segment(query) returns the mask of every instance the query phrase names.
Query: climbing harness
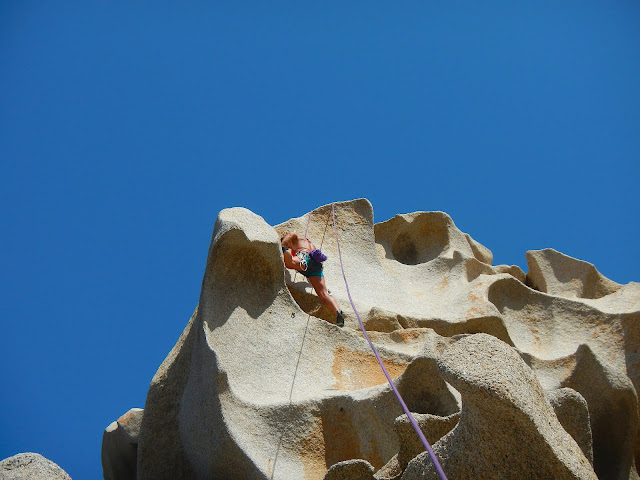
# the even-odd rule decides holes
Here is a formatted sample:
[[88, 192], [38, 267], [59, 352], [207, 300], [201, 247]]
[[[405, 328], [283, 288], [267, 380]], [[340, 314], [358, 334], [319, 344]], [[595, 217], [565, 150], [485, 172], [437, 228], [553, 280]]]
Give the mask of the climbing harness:
[[305, 250], [301, 250], [297, 252], [296, 251], [296, 255], [300, 261], [300, 265], [302, 269], [302, 271], [306, 271], [308, 268], [308, 262], [309, 256], [308, 252], [304, 251]]
[[368, 335], [355, 306], [350, 292], [343, 265], [335, 218], [335, 213], [334, 204], [332, 203], [331, 208], [331, 212], [333, 220], [333, 227], [335, 235], [341, 269], [348, 297], [353, 310], [357, 318], [363, 334], [375, 355], [378, 362], [387, 380], [397, 399], [419, 437], [434, 464], [440, 480], [448, 480], [429, 443], [415, 420], [411, 414], [402, 397], [396, 388], [379, 355], [374, 345]]
[[[302, 271], [307, 271], [309, 263], [309, 257], [319, 263], [322, 263], [327, 260], [327, 256], [321, 251], [325, 237], [330, 218], [330, 212], [328, 212], [321, 242], [319, 249], [314, 249], [309, 252], [302, 250], [296, 252], [296, 255], [299, 259], [302, 267]], [[308, 215], [307, 224], [305, 230], [305, 234], [304, 238], [308, 241], [308, 233], [312, 214], [311, 210]], [[294, 275], [294, 283], [297, 277], [298, 269]]]

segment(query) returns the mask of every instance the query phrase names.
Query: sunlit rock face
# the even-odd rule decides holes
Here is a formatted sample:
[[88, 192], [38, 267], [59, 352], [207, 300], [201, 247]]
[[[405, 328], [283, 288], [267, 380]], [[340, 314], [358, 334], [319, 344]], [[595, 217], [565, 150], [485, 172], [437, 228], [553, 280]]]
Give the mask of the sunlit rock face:
[[28, 452], [18, 454], [0, 461], [0, 479], [7, 480], [71, 480], [71, 477], [60, 467], [57, 464], [37, 453]]
[[[529, 272], [507, 265], [492, 266], [492, 253], [456, 227], [451, 218], [443, 212], [416, 212], [374, 224], [372, 204], [363, 199], [335, 204], [337, 234], [351, 297], [391, 377], [432, 444], [450, 478], [536, 478], [637, 479], [634, 461], [639, 459], [638, 415], [640, 284], [619, 285], [603, 277], [591, 265], [550, 250], [528, 252]], [[335, 314], [322, 305], [304, 276], [284, 268], [279, 238], [288, 231], [306, 232], [309, 213], [273, 227], [247, 209], [233, 208], [220, 211], [214, 227], [198, 308], [151, 382], [138, 439], [137, 476], [142, 479], [175, 478], [255, 479], [394, 478], [406, 480], [436, 478], [431, 462], [412, 435], [406, 419], [356, 322], [342, 275], [329, 204], [311, 212], [308, 237], [328, 256], [324, 269], [328, 289], [346, 314], [345, 328], [334, 326]]]

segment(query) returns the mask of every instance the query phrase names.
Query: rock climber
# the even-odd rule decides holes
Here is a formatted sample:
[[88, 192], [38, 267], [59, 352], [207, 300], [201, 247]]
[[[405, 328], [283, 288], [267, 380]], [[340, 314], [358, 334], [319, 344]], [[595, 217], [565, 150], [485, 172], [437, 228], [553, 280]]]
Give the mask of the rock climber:
[[344, 316], [337, 303], [328, 292], [324, 278], [322, 258], [326, 259], [321, 252], [317, 255], [314, 251], [319, 252], [309, 239], [298, 236], [295, 232], [290, 232], [281, 238], [281, 244], [283, 252], [285, 267], [298, 271], [308, 279], [321, 301], [331, 309], [336, 312], [336, 325], [340, 327], [344, 327]]

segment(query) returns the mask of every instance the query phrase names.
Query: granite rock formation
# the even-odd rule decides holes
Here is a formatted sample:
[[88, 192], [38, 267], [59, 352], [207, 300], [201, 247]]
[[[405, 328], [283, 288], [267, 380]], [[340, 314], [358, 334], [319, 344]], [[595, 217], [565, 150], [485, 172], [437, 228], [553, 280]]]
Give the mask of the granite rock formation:
[[[503, 479], [507, 471], [510, 478], [597, 479], [593, 469], [576, 442], [562, 426], [536, 376], [514, 349], [492, 336], [480, 333], [456, 339], [438, 358], [439, 371], [446, 381], [459, 391], [462, 397], [461, 415], [457, 425], [434, 445], [434, 451], [447, 475], [453, 478]], [[401, 478], [407, 480], [437, 478], [432, 462], [421, 454], [410, 461]]]
[[137, 450], [138, 440], [143, 414], [143, 410], [139, 408], [133, 408], [123, 415], [116, 421], [112, 422], [105, 430], [103, 434], [102, 449], [102, 457], [103, 475], [105, 480], [135, 480], [137, 471]]
[[[528, 274], [516, 266], [492, 265], [491, 251], [457, 228], [445, 212], [416, 212], [374, 224], [372, 204], [362, 199], [335, 204], [337, 230], [349, 290], [368, 332], [397, 387], [434, 448], [449, 478], [517, 478], [636, 479], [640, 450], [637, 394], [640, 380], [640, 283], [618, 284], [600, 275], [594, 266], [549, 249], [527, 252]], [[138, 436], [137, 479], [396, 479], [411, 480], [436, 478], [430, 459], [416, 440], [350, 310], [330, 219], [331, 205], [312, 211], [308, 235], [329, 257], [325, 264], [326, 284], [347, 315], [344, 329], [333, 325], [336, 316], [322, 305], [304, 277], [284, 268], [278, 239], [287, 231], [305, 232], [308, 215], [273, 226], [244, 208], [222, 210], [215, 223], [198, 306], [177, 343], [152, 379]]]
[[39, 454], [29, 452], [18, 454], [0, 461], [0, 479], [5, 480], [71, 480], [71, 477], [60, 467], [55, 463]]

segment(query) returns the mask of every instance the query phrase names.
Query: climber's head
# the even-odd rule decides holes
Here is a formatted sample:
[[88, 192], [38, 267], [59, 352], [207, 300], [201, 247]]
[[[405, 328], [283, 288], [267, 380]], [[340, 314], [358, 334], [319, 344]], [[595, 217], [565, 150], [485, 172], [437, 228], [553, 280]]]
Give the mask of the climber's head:
[[291, 232], [286, 234], [281, 238], [281, 245], [288, 248], [292, 248], [293, 245], [297, 239], [297, 235], [295, 232]]

